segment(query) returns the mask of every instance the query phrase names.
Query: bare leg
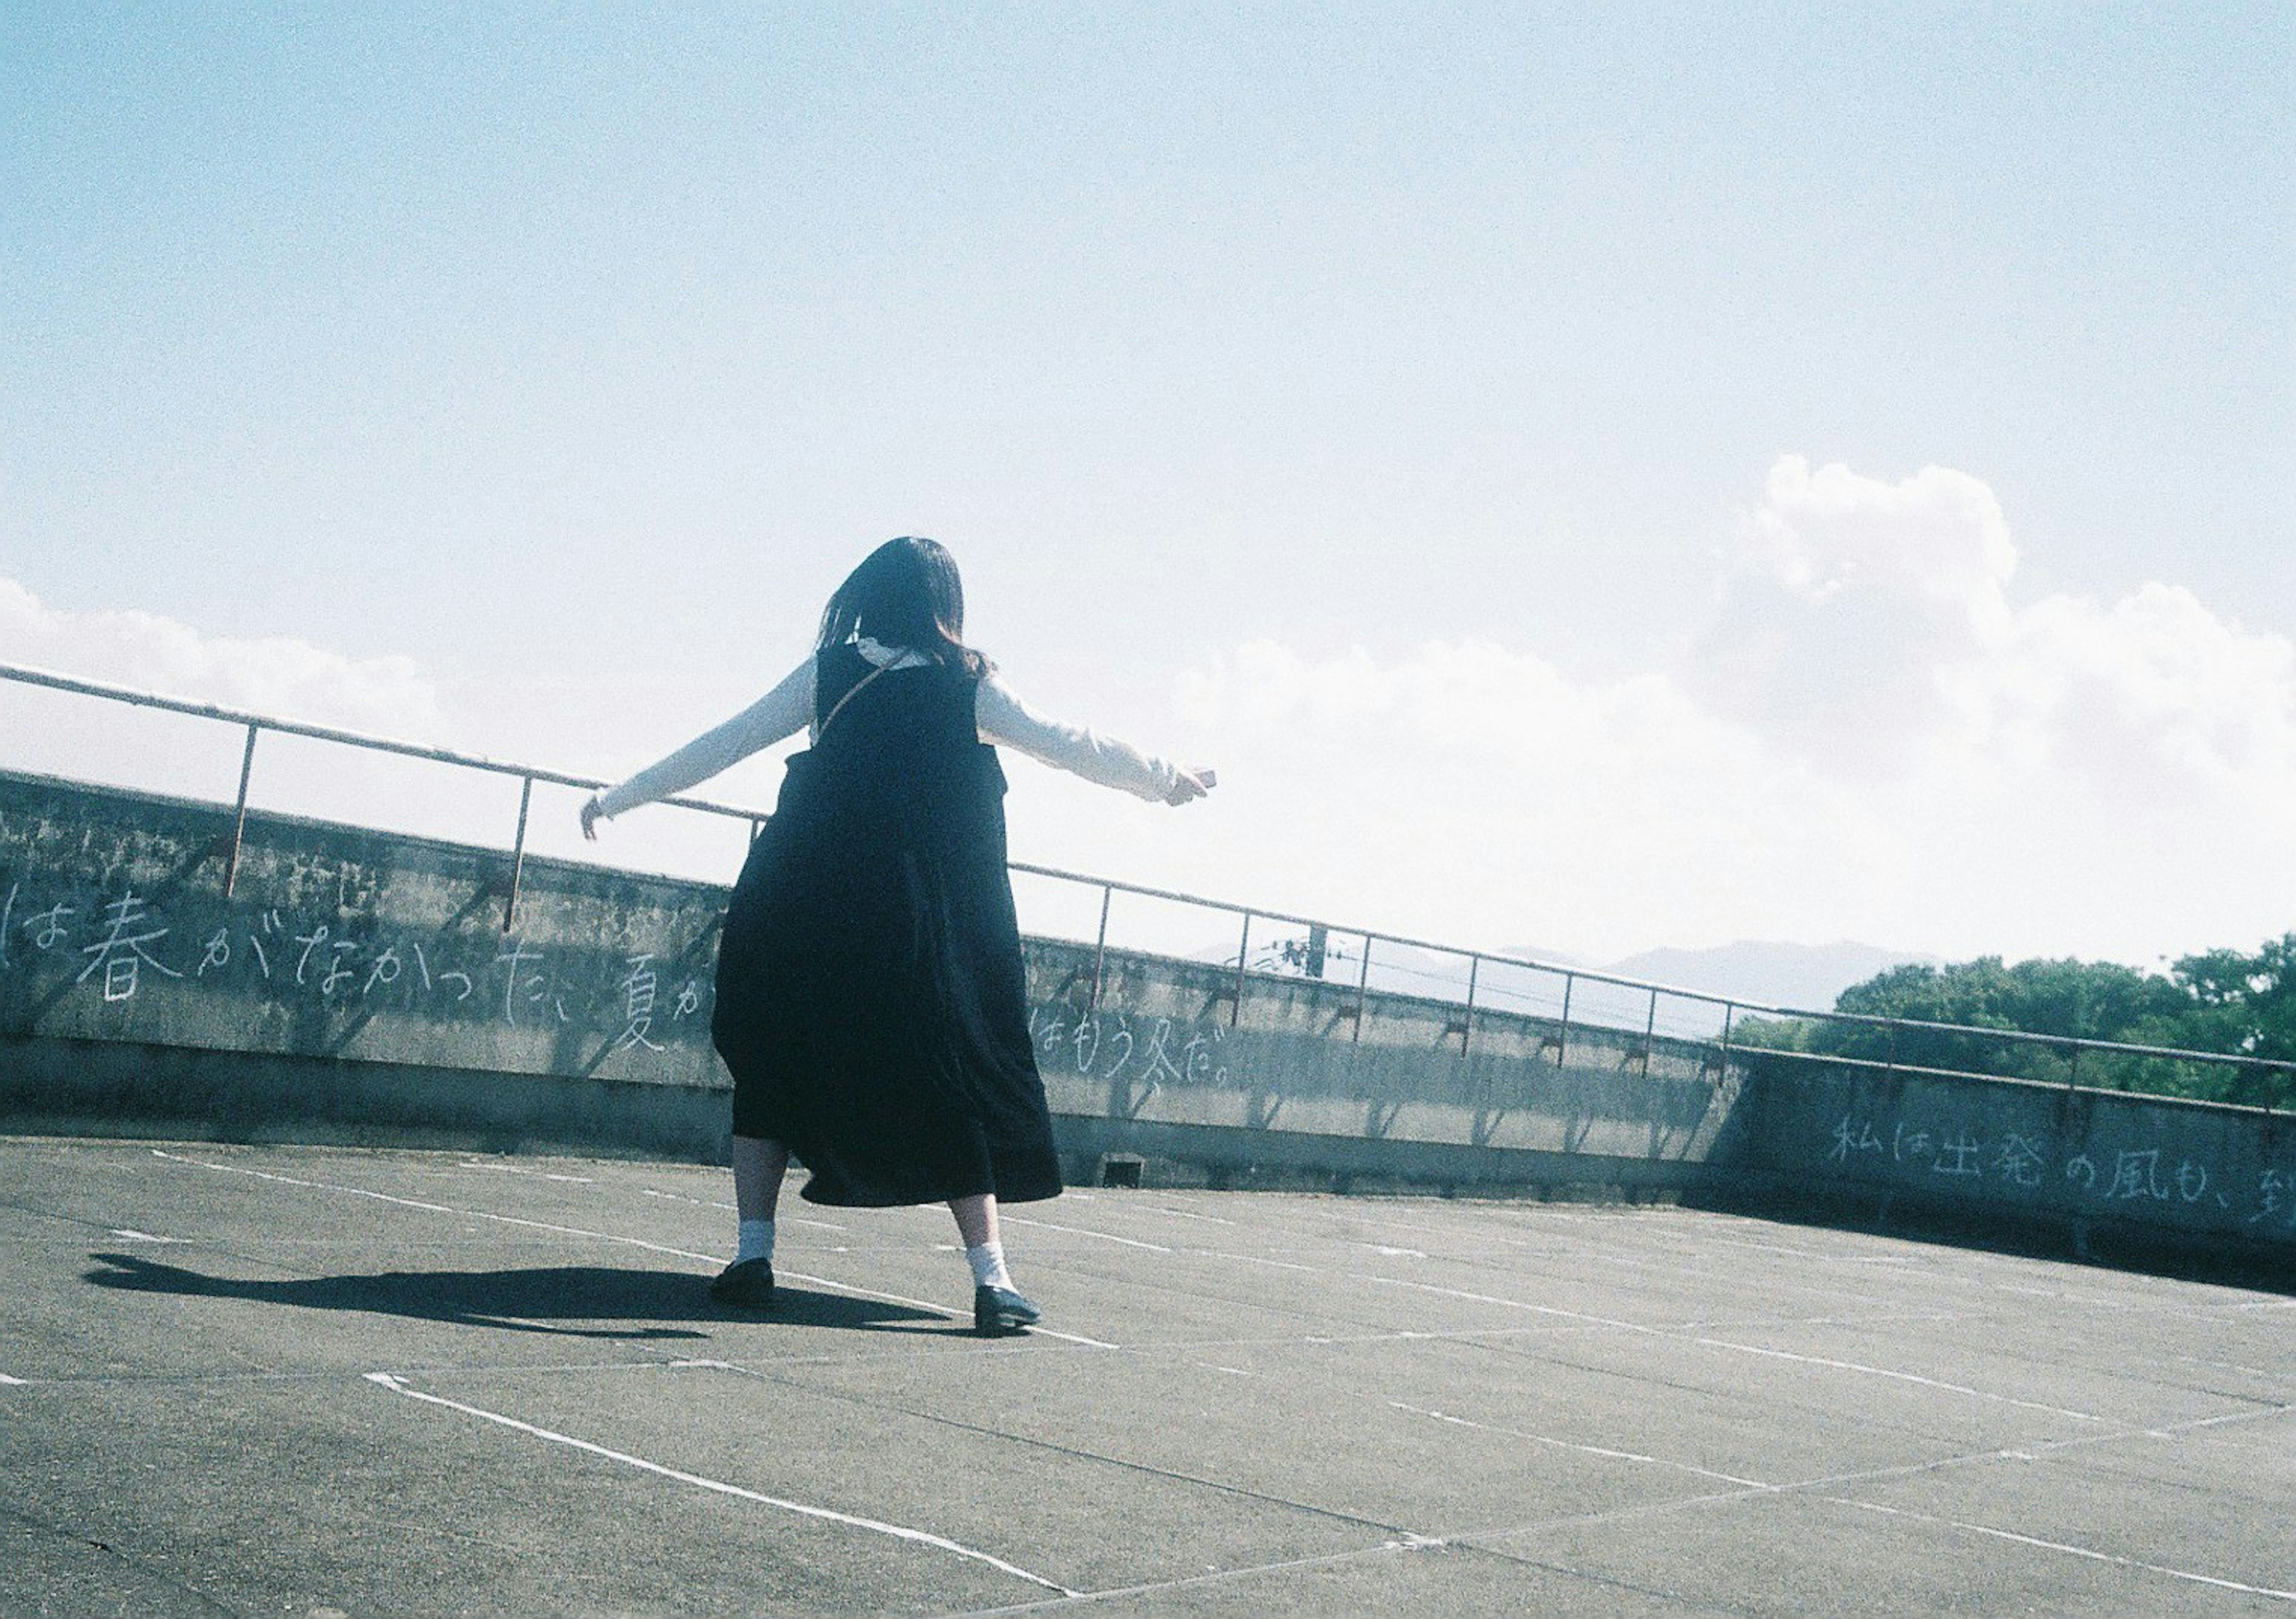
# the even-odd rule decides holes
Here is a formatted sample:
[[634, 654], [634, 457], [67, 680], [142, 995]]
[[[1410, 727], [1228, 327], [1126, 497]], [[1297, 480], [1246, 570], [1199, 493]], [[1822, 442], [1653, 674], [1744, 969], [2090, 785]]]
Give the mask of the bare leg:
[[950, 1201], [949, 1206], [964, 1242], [969, 1247], [1001, 1242], [996, 1202], [994, 1194], [980, 1194]]
[[765, 1312], [773, 1306], [775, 1286], [771, 1267], [772, 1221], [790, 1156], [787, 1146], [771, 1139], [734, 1135], [731, 1154], [740, 1229], [736, 1258], [710, 1285], [711, 1297], [737, 1309]]
[[773, 1220], [790, 1156], [789, 1149], [779, 1141], [736, 1135], [732, 1138], [732, 1163], [739, 1220]]
[[1039, 1321], [1038, 1307], [1014, 1290], [1002, 1256], [997, 1206], [993, 1193], [950, 1200], [949, 1205], [968, 1252], [966, 1256], [976, 1283], [974, 1318], [975, 1330], [986, 1336], [1004, 1336], [1027, 1329]]

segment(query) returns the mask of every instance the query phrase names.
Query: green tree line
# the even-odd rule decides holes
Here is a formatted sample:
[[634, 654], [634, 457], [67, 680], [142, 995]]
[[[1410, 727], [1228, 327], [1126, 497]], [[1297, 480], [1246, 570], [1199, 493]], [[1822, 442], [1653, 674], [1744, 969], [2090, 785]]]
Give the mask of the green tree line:
[[[2249, 1057], [2296, 1065], [2296, 932], [2248, 952], [2223, 949], [2183, 957], [2161, 975], [2114, 963], [2064, 959], [2005, 962], [1997, 956], [1947, 966], [1904, 965], [1841, 992], [1833, 1009], [1841, 1012]], [[1887, 1028], [1813, 1019], [1749, 1019], [1733, 1038], [1751, 1046], [2268, 1107], [2296, 1107], [2296, 1067], [2269, 1069], [2003, 1040], [1978, 1033]]]

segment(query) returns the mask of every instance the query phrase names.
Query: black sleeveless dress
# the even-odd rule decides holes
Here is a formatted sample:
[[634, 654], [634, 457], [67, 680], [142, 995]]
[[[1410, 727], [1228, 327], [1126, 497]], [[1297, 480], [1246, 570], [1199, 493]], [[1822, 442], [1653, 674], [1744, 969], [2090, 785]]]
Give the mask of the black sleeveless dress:
[[1056, 1197], [1062, 1187], [1044, 1090], [1029, 1032], [1021, 946], [1006, 862], [1003, 773], [994, 748], [977, 740], [972, 680], [939, 664], [890, 670], [862, 686], [875, 668], [849, 644], [817, 655], [816, 716], [825, 720], [849, 692], [853, 695], [811, 748], [791, 756], [775, 814], [755, 840], [729, 903], [718, 968], [713, 1038], [734, 1080], [734, 1133], [783, 1141], [811, 1172], [802, 1195], [818, 1204], [878, 1206], [929, 1203], [988, 1192], [1009, 1203]]

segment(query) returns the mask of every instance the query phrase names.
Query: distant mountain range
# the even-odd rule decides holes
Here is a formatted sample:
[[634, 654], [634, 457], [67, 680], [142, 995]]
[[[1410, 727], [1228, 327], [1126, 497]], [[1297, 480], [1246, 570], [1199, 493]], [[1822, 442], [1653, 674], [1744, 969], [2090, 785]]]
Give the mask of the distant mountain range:
[[1769, 941], [1742, 941], [1705, 949], [1659, 948], [1613, 961], [1600, 970], [1796, 1010], [1831, 1010], [1841, 991], [1904, 964], [1939, 965], [1940, 957], [1846, 941], [1820, 945]]

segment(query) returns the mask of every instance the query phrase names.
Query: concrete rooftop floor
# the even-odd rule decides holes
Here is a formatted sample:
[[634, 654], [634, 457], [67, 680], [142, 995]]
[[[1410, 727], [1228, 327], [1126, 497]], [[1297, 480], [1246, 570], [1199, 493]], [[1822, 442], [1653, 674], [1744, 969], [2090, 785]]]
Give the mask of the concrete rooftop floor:
[[185, 1145], [0, 1138], [0, 1613], [92, 1615], [972, 1614], [1214, 1615], [2296, 1615], [2296, 1300], [2285, 1296], [1688, 1211], [1198, 1192], [1093, 1190], [1009, 1211], [1007, 1249], [1054, 1331], [986, 1343], [961, 1328], [970, 1289], [945, 1212], [783, 1209], [780, 1317], [731, 1319], [702, 1290], [731, 1237], [728, 1177], [693, 1165], [350, 1149]]

